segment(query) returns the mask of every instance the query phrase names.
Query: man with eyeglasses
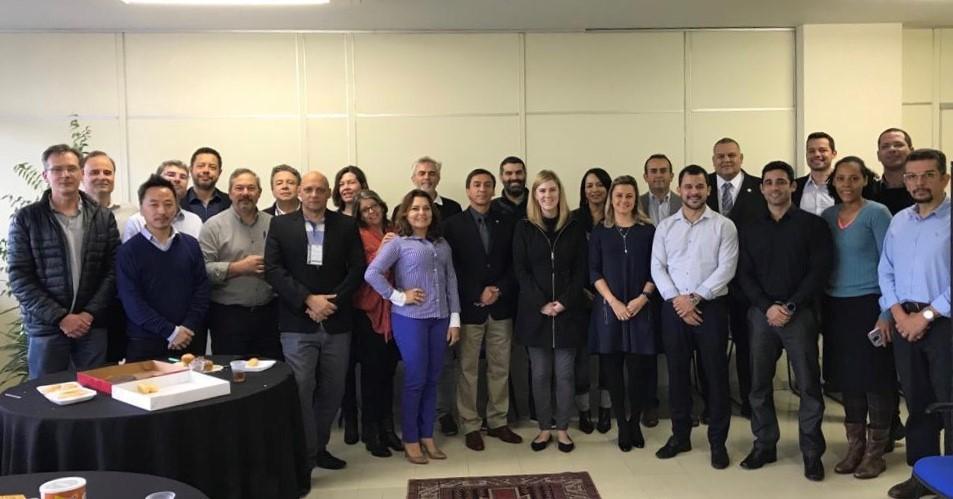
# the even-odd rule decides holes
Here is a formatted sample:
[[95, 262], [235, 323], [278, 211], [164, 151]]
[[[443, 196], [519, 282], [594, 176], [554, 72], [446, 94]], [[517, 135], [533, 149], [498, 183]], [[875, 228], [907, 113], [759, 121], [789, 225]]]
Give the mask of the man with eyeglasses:
[[[909, 414], [906, 431], [906, 459], [911, 466], [922, 457], [940, 455], [940, 432], [946, 426], [945, 455], [953, 454], [953, 425], [948, 417], [926, 413], [926, 407], [935, 402], [950, 402], [953, 376], [953, 353], [951, 345], [950, 294], [950, 200], [943, 191], [950, 181], [944, 152], [931, 149], [917, 149], [906, 156], [903, 169], [903, 183], [916, 204], [901, 211], [895, 215], [886, 234], [879, 267], [880, 303], [882, 310], [894, 320], [896, 332], [885, 332], [892, 339], [894, 356]], [[909, 479], [894, 486], [888, 492], [889, 496], [897, 499], [918, 498], [931, 493], [912, 475]]]
[[107, 338], [105, 326], [106, 316], [115, 295], [115, 260], [119, 239], [114, 216], [107, 207], [102, 207], [79, 187], [84, 174], [80, 166], [81, 153], [67, 144], [50, 146], [42, 155], [43, 177], [49, 186], [40, 200], [17, 211], [10, 225], [8, 244], [8, 261], [9, 281], [14, 295], [20, 305], [22, 321], [28, 336], [28, 366], [31, 379], [47, 374], [70, 369], [83, 370], [97, 367], [105, 361]]
[[210, 218], [203, 226], [199, 240], [211, 288], [211, 301], [207, 320], [213, 353], [244, 356], [261, 356], [274, 359], [281, 359], [281, 349], [277, 327], [277, 306], [272, 288], [264, 279], [264, 248], [272, 216], [258, 210], [257, 204], [262, 192], [259, 176], [249, 169], [239, 168], [230, 175], [228, 193], [231, 203], [230, 208]]

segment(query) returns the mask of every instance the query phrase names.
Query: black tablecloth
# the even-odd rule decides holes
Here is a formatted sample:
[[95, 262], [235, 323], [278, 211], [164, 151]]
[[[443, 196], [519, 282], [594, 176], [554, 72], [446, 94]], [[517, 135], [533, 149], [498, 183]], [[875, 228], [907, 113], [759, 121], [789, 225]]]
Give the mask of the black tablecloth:
[[58, 472], [15, 475], [0, 477], [0, 495], [24, 494], [28, 497], [36, 497], [41, 484], [54, 479], [71, 476], [80, 476], [87, 480], [87, 496], [92, 499], [142, 499], [153, 492], [168, 491], [175, 492], [175, 499], [209, 499], [206, 495], [193, 487], [177, 481], [152, 475], [118, 472], [90, 471], [68, 471]]
[[[46, 472], [64, 470], [105, 470], [152, 474], [179, 480], [199, 489], [212, 498], [298, 498], [310, 488], [310, 470], [307, 464], [300, 409], [293, 375], [287, 365], [279, 362], [272, 368], [259, 373], [248, 373], [246, 383], [232, 383], [230, 395], [152, 412], [143, 410], [100, 393], [90, 401], [62, 407], [49, 402], [34, 387], [41, 385], [75, 380], [75, 373], [62, 372], [9, 388], [0, 399], [0, 475]], [[230, 368], [214, 375], [230, 380]], [[216, 363], [227, 365], [229, 358], [216, 356]]]

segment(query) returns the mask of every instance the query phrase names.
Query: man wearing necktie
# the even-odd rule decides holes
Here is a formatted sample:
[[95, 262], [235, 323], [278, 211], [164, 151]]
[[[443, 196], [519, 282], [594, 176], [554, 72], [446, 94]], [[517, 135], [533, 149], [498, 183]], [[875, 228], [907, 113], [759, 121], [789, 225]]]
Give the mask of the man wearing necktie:
[[[739, 240], [746, 226], [754, 219], [767, 213], [766, 203], [760, 189], [761, 179], [748, 174], [742, 170], [744, 156], [737, 141], [727, 137], [719, 140], [714, 144], [712, 160], [715, 172], [709, 175], [709, 184], [713, 189], [713, 195], [708, 198], [709, 207], [727, 217], [734, 222], [739, 234]], [[750, 305], [735, 278], [729, 285], [729, 309], [731, 337], [735, 344], [736, 359], [735, 359], [741, 405], [741, 414], [746, 417], [750, 417], [751, 411], [748, 398], [751, 386], [749, 329], [746, 317]]]

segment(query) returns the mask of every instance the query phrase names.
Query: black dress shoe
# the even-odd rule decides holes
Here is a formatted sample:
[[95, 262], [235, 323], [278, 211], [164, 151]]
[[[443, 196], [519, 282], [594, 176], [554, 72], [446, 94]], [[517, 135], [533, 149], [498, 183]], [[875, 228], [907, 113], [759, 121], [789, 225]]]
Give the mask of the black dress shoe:
[[743, 461], [739, 464], [742, 468], [750, 470], [758, 469], [769, 463], [773, 463], [777, 461], [776, 449], [767, 450], [753, 449]]
[[681, 453], [686, 452], [691, 450], [691, 443], [688, 441], [680, 441], [673, 436], [669, 438], [666, 444], [656, 452], [656, 457], [660, 459], [669, 459]]
[[531, 443], [531, 450], [538, 452], [546, 449], [552, 440], [552, 433], [546, 441], [537, 441], [535, 438]]
[[439, 420], [441, 431], [445, 436], [454, 436], [458, 434], [459, 430], [457, 425], [452, 415], [446, 414], [439, 418]]
[[888, 496], [895, 499], [918, 499], [921, 497], [932, 494], [919, 482], [919, 480], [912, 476], [907, 480], [897, 484], [890, 488], [888, 492]]
[[596, 426], [596, 430], [600, 433], [604, 434], [608, 432], [611, 428], [611, 408], [604, 408], [600, 407], [598, 411], [598, 420]]
[[591, 412], [587, 410], [588, 411], [579, 411], [579, 430], [586, 434], [591, 434], [594, 430], [594, 426], [591, 420]]
[[562, 452], [567, 453], [574, 451], [574, 442], [570, 441], [569, 443], [564, 443], [560, 441], [559, 442], [557, 438], [558, 449]]
[[381, 431], [379, 436], [381, 443], [390, 449], [399, 452], [404, 450], [402, 442], [400, 439], [392, 429], [386, 429], [386, 428]]
[[632, 449], [632, 430], [626, 422], [620, 422], [618, 426], [618, 447], [623, 452], [630, 452]]
[[645, 444], [644, 438], [639, 425], [639, 417], [633, 417], [627, 424], [629, 425], [631, 433], [631, 438], [632, 446], [636, 448], [644, 448]]
[[652, 428], [658, 425], [659, 421], [658, 411], [657, 407], [650, 407], [645, 409], [642, 415], [641, 420], [641, 424], [648, 428]]
[[335, 457], [325, 450], [325, 451], [319, 453], [316, 460], [315, 465], [320, 468], [332, 470], [339, 470], [345, 468], [347, 462]]
[[822, 481], [825, 476], [825, 472], [823, 464], [820, 457], [804, 457], [804, 475], [808, 480], [815, 481]]
[[715, 447], [711, 449], [711, 466], [715, 469], [721, 470], [727, 468], [729, 465], [729, 457], [727, 451], [725, 447]]

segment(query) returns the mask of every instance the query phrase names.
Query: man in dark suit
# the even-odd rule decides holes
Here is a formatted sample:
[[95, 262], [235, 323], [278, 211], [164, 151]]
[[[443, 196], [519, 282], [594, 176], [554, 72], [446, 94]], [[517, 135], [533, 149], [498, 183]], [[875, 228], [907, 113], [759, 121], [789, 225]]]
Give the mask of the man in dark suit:
[[820, 216], [825, 209], [835, 204], [834, 199], [828, 189], [828, 181], [833, 169], [832, 163], [836, 157], [837, 153], [834, 138], [824, 132], [814, 132], [808, 135], [806, 142], [806, 155], [808, 166], [810, 170], [809, 174], [796, 179], [796, 189], [792, 198], [794, 205], [810, 213]]
[[508, 382], [514, 310], [516, 303], [515, 282], [512, 270], [512, 249], [513, 221], [508, 217], [490, 209], [496, 181], [491, 172], [477, 168], [468, 174], [466, 184], [470, 205], [466, 211], [451, 217], [444, 223], [444, 235], [452, 249], [460, 297], [462, 326], [458, 358], [457, 398], [456, 403], [468, 448], [477, 451], [485, 449], [480, 431], [481, 420], [477, 407], [478, 378], [481, 347], [485, 344], [487, 388], [488, 398], [486, 409], [488, 436], [495, 437], [509, 443], [521, 443], [523, 439], [508, 427], [509, 393]]
[[272, 169], [270, 181], [273, 196], [275, 200], [274, 204], [270, 207], [262, 211], [270, 215], [275, 216], [294, 212], [300, 209], [300, 202], [298, 198], [298, 189], [301, 182], [301, 175], [296, 169], [286, 164], [281, 164]]
[[[737, 141], [727, 137], [719, 140], [714, 144], [712, 161], [715, 172], [709, 175], [709, 184], [713, 191], [707, 202], [709, 207], [727, 217], [735, 223], [740, 238], [745, 226], [767, 213], [766, 203], [760, 189], [761, 179], [750, 175], [742, 170], [744, 156]], [[750, 306], [736, 279], [729, 284], [729, 310], [731, 335], [735, 345], [736, 365], [741, 403], [741, 414], [746, 417], [750, 417], [751, 411], [749, 399], [751, 384], [749, 328], [747, 318], [747, 311]]]
[[[674, 176], [671, 161], [663, 154], [651, 154], [644, 164], [643, 177], [648, 187], [649, 191], [639, 196], [639, 205], [643, 212], [648, 215], [654, 225], [658, 226], [661, 221], [680, 210], [682, 206], [682, 201], [680, 196], [671, 190], [670, 186]], [[649, 391], [649, 407], [644, 408], [642, 415], [642, 424], [647, 427], [655, 427], [658, 423], [658, 410], [659, 402], [657, 390], [658, 385], [657, 372], [657, 355], [656, 360], [656, 369], [652, 370], [654, 377], [645, 381]], [[661, 312], [660, 300], [654, 298], [651, 303], [658, 318]], [[657, 334], [661, 336], [661, 326], [660, 321], [656, 321]]]
[[347, 464], [330, 454], [326, 449], [333, 419], [341, 404], [348, 361], [352, 327], [352, 296], [363, 281], [365, 259], [356, 221], [352, 218], [325, 209], [331, 192], [327, 178], [316, 170], [303, 175], [299, 193], [302, 208], [298, 212], [273, 218], [268, 234], [265, 249], [265, 278], [279, 296], [279, 328], [283, 354], [293, 372], [297, 383], [303, 418], [308, 456], [314, 465], [326, 469], [341, 469]]

